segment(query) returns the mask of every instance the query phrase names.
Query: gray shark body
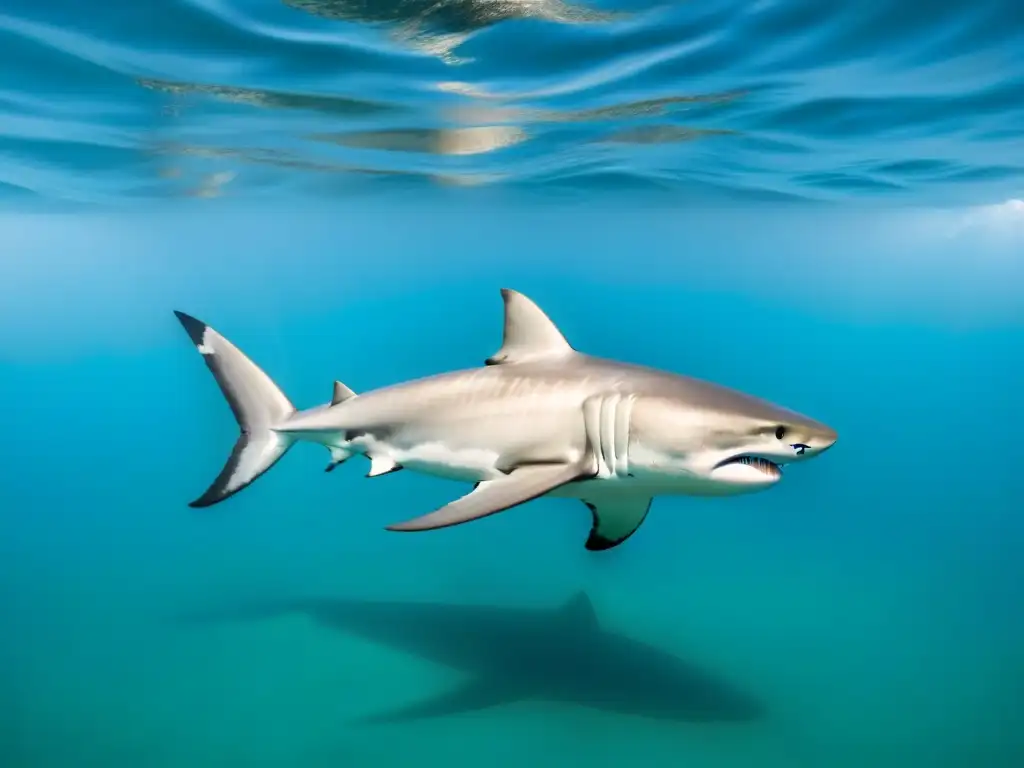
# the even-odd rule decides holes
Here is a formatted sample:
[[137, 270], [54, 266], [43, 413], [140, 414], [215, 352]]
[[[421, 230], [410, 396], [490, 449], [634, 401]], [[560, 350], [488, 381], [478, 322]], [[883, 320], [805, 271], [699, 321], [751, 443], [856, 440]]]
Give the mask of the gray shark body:
[[713, 383], [627, 363], [593, 357], [574, 350], [543, 311], [523, 294], [505, 289], [504, 345], [483, 367], [446, 373], [358, 394], [336, 381], [331, 402], [299, 412], [264, 372], [214, 329], [190, 316], [176, 313], [230, 401], [243, 433], [221, 475], [192, 506], [209, 506], [235, 494], [271, 467], [296, 440], [316, 442], [331, 450], [332, 467], [359, 453], [371, 458], [370, 477], [404, 469], [476, 484], [469, 494], [427, 515], [390, 526], [390, 530], [410, 531], [441, 528], [484, 517], [544, 495], [578, 498], [588, 505], [593, 517], [587, 549], [598, 550], [614, 547], [629, 537], [644, 521], [654, 496], [668, 494], [711, 496], [766, 490], [781, 479], [783, 465], [806, 460], [829, 448], [837, 439], [833, 429], [797, 413]]
[[465, 674], [465, 682], [440, 694], [364, 720], [386, 722], [452, 715], [524, 700], [545, 700], [585, 706], [612, 712], [674, 721], [741, 722], [762, 718], [765, 709], [760, 701], [707, 671], [665, 651], [602, 627], [587, 596], [582, 592], [555, 610], [450, 604], [322, 599], [262, 601], [185, 616], [183, 623], [203, 626], [229, 621], [269, 619], [295, 613], [304, 614], [320, 624], [448, 667]]

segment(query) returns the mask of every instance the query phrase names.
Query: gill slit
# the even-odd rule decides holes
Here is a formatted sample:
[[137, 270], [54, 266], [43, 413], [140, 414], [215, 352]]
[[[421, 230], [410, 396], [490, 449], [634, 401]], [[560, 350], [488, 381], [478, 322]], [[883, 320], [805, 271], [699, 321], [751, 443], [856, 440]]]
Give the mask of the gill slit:
[[585, 430], [596, 465], [596, 476], [603, 479], [627, 476], [629, 471], [628, 453], [632, 410], [634, 397], [617, 393], [589, 397], [584, 404], [584, 416]]

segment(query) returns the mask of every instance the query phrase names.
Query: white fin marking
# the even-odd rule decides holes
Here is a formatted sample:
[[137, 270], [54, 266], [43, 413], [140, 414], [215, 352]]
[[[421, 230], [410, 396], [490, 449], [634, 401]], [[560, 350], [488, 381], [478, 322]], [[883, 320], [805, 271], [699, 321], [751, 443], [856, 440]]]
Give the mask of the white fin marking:
[[366, 477], [375, 477], [399, 470], [401, 467], [398, 463], [392, 456], [385, 454], [368, 455], [371, 462], [370, 470], [367, 473]]

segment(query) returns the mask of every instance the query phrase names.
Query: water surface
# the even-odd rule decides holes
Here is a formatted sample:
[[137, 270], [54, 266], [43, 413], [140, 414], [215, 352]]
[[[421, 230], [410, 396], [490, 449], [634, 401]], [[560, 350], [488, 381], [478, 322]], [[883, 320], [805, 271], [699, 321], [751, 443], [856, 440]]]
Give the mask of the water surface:
[[676, 201], [795, 200], [948, 204], [995, 203], [1020, 193], [1024, 112], [1024, 9], [1006, 0], [896, 4], [863, 0], [713, 0], [702, 2], [619, 0], [152, 0], [83, 12], [79, 3], [10, 1], [0, 16], [0, 147], [7, 196], [94, 203], [182, 196], [338, 195], [436, 186], [512, 188], [577, 196], [608, 190], [667, 193]]

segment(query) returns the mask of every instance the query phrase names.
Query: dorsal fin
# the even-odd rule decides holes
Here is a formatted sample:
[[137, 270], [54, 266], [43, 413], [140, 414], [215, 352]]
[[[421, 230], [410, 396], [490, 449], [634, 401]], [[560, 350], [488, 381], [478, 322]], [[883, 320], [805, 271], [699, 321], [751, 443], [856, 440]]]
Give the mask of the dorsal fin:
[[584, 592], [580, 591], [564, 604], [560, 610], [561, 617], [569, 624], [579, 629], [595, 629], [599, 626], [596, 613], [588, 595]]
[[356, 396], [356, 393], [340, 381], [335, 381], [333, 387], [333, 392], [331, 402], [331, 406], [336, 405], [349, 399]]
[[504, 322], [503, 343], [499, 351], [486, 360], [486, 365], [507, 364], [563, 357], [572, 354], [573, 350], [558, 328], [534, 302], [524, 295], [510, 289], [501, 289], [504, 305]]

